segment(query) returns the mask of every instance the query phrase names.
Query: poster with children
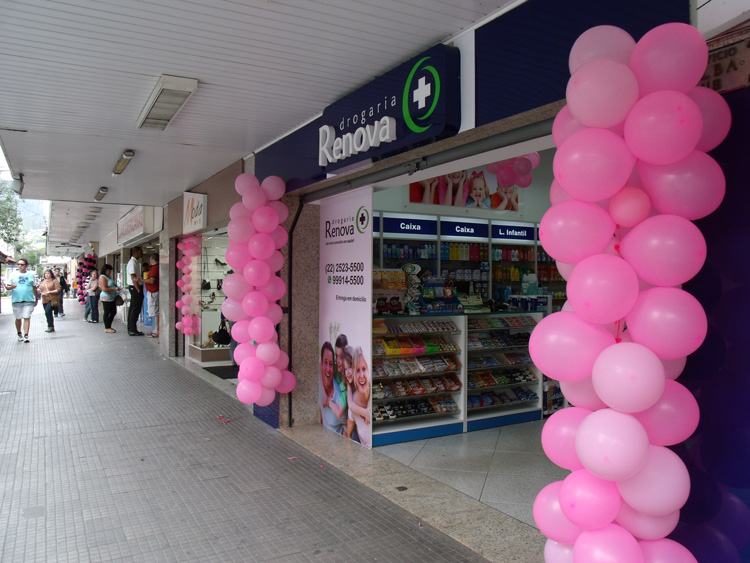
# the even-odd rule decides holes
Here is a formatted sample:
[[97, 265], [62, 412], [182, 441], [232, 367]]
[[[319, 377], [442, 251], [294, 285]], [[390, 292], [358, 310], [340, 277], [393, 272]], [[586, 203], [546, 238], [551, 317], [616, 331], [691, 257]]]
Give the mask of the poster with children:
[[326, 199], [321, 203], [320, 212], [319, 397], [320, 422], [326, 427], [368, 447], [372, 446], [371, 373], [372, 326], [370, 321], [372, 308], [372, 188], [363, 188]]
[[460, 170], [441, 176], [435, 177], [410, 184], [409, 202], [460, 207], [486, 209], [515, 212], [519, 210], [519, 190], [530, 186], [533, 180], [531, 172], [541, 162], [538, 153], [531, 153], [514, 158], [496, 162], [477, 168], [466, 170]]

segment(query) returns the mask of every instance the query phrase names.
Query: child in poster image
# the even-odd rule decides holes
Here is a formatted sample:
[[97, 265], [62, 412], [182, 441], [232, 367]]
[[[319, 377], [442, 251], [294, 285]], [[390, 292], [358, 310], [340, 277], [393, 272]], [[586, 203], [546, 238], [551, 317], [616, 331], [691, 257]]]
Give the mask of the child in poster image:
[[370, 404], [371, 382], [370, 373], [366, 358], [361, 347], [354, 347], [353, 354], [354, 378], [354, 391], [350, 399], [349, 418], [354, 420], [360, 443], [368, 448], [371, 444], [371, 429], [369, 428], [371, 416]]
[[347, 386], [347, 399], [349, 407], [348, 414], [347, 429], [351, 438], [361, 443], [360, 434], [356, 427], [356, 417], [361, 417], [368, 426], [371, 418], [367, 400], [363, 407], [355, 400], [354, 396], [357, 391], [357, 386], [355, 382], [354, 351], [353, 347], [347, 346], [343, 353], [343, 362], [345, 379]]
[[498, 184], [496, 192], [500, 199], [499, 203], [496, 207], [496, 209], [501, 210], [518, 211], [518, 195], [517, 186], [513, 185], [508, 187], [503, 187]]
[[322, 425], [348, 437], [346, 425], [347, 419], [345, 410], [340, 403], [341, 394], [334, 377], [334, 352], [333, 347], [330, 342], [326, 341], [321, 348], [320, 373], [319, 406]]
[[483, 172], [472, 172], [471, 176], [469, 180], [470, 188], [469, 196], [466, 202], [466, 207], [475, 207], [487, 209], [491, 209], [491, 203], [489, 191]]

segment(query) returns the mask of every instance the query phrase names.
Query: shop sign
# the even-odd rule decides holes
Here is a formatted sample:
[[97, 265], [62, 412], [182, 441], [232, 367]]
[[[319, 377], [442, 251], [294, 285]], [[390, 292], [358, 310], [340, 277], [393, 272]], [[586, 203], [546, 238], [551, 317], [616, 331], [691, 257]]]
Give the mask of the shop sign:
[[194, 232], [198, 230], [205, 229], [207, 225], [207, 194], [203, 194], [187, 192], [183, 194], [183, 226], [182, 233], [186, 234]]
[[318, 164], [330, 172], [366, 159], [386, 156], [406, 147], [413, 147], [457, 134], [460, 126], [460, 65], [458, 48], [444, 45], [437, 45], [324, 109], [318, 136]]
[[383, 216], [383, 227], [384, 235], [408, 235], [435, 236], [437, 233], [437, 219], [421, 219], [398, 217], [387, 217]]
[[[119, 246], [146, 233], [146, 215], [144, 206], [137, 206], [132, 209], [121, 218], [117, 224], [117, 240]], [[149, 213], [152, 219], [154, 214]]]
[[380, 215], [376, 214], [373, 217], [372, 227], [373, 231], [373, 235], [379, 234], [381, 231], [381, 220]]
[[535, 226], [530, 224], [492, 224], [492, 236], [493, 242], [497, 242], [499, 240], [508, 240], [517, 241], [521, 240], [526, 241], [535, 241]]
[[487, 240], [489, 236], [489, 230], [487, 222], [472, 222], [457, 220], [441, 219], [440, 226], [440, 231], [441, 237], [476, 238]]
[[746, 39], [740, 42], [734, 43], [710, 52], [706, 71], [700, 82], [700, 86], [706, 87], [722, 93], [744, 88], [750, 87], [750, 39]]

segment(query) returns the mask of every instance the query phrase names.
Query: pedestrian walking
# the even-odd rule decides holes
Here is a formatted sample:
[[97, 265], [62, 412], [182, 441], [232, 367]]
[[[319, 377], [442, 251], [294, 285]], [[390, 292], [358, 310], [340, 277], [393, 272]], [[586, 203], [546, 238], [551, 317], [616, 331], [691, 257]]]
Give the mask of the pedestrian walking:
[[4, 286], [10, 292], [16, 329], [19, 342], [29, 343], [30, 318], [38, 301], [38, 293], [35, 284], [35, 274], [27, 272], [28, 262], [25, 258], [21, 258], [17, 261], [18, 273], [11, 277], [10, 282]]

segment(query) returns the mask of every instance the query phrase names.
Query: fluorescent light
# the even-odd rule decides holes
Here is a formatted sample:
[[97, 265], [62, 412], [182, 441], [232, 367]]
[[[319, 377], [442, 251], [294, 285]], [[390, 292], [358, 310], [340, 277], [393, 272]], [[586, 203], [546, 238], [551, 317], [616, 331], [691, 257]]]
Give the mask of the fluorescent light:
[[102, 207], [95, 206], [91, 206], [90, 205], [89, 210], [92, 214], [97, 214], [101, 212], [102, 211]]
[[96, 201], [100, 201], [106, 196], [108, 192], [108, 188], [106, 187], [100, 187], [94, 198]]
[[139, 129], [164, 130], [179, 112], [188, 100], [196, 90], [199, 80], [162, 74], [138, 118], [137, 125]]
[[12, 190], [19, 195], [21, 195], [25, 185], [23, 174], [19, 174], [19, 178], [13, 178], [11, 185]]
[[94, 215], [87, 215], [83, 218], [87, 221], [94, 221], [96, 220], [96, 216]]
[[134, 156], [134, 151], [130, 149], [126, 149], [116, 164], [111, 175], [115, 176], [119, 176], [123, 172], [130, 162]]

